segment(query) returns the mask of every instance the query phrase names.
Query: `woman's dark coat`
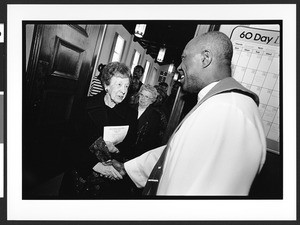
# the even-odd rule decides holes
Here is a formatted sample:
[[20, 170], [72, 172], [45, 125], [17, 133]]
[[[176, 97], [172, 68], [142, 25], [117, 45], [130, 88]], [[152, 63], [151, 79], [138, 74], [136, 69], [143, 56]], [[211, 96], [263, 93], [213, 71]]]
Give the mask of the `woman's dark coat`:
[[[140, 117], [139, 116], [138, 123], [137, 136], [134, 149], [135, 149], [135, 155], [138, 156], [144, 153], [149, 150], [153, 149], [160, 146], [161, 144], [161, 139], [159, 135], [160, 133], [160, 115], [153, 106], [149, 105], [146, 109]], [[137, 110], [138, 106], [138, 105], [134, 106]]]
[[99, 161], [95, 155], [90, 152], [89, 148], [97, 138], [103, 135], [103, 130], [104, 126], [116, 126], [129, 125], [129, 129], [124, 141], [115, 146], [119, 149], [120, 153], [112, 154], [112, 158], [116, 159], [121, 162], [124, 162], [134, 156], [133, 146], [136, 139], [137, 127], [137, 111], [128, 105], [121, 103], [112, 108], [105, 105], [104, 100], [105, 93], [100, 92], [98, 95], [88, 98], [85, 111], [81, 117], [77, 122], [75, 128], [76, 131], [72, 143], [65, 147], [72, 149], [72, 154], [73, 159], [70, 168], [65, 174], [60, 191], [60, 194], [62, 198], [115, 198], [122, 198], [131, 195], [132, 183], [128, 177], [118, 181], [111, 181], [107, 178], [103, 178], [93, 172], [93, 168]]
[[121, 151], [117, 154], [113, 154], [113, 158], [123, 161], [133, 158], [132, 144], [133, 146], [135, 139], [136, 135], [137, 123], [137, 111], [133, 109], [126, 104], [121, 103], [116, 105], [113, 109], [105, 105], [104, 100], [105, 93], [101, 93], [95, 96], [88, 98], [86, 106], [86, 110], [84, 114], [83, 118], [80, 122], [78, 127], [80, 135], [79, 139], [78, 147], [80, 146], [81, 150], [79, 152], [79, 162], [85, 161], [85, 167], [92, 168], [97, 162], [96, 157], [89, 152], [89, 147], [98, 137], [103, 136], [103, 130], [105, 126], [116, 126], [129, 125], [129, 129], [127, 134], [124, 140], [119, 144], [115, 146]]

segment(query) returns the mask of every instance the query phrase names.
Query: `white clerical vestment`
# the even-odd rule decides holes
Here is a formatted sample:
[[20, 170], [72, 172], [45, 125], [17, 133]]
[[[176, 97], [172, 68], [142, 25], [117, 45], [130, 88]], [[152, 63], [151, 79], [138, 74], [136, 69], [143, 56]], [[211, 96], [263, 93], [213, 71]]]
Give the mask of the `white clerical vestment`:
[[[248, 195], [252, 182], [264, 163], [266, 154], [266, 139], [260, 115], [256, 104], [249, 96], [235, 92], [226, 92], [211, 97], [204, 102], [188, 117], [175, 134], [170, 142], [163, 169], [163, 173], [157, 191], [157, 195]], [[124, 164], [126, 172], [138, 187], [144, 187], [151, 172], [155, 164], [162, 152], [165, 146], [149, 151], [138, 157], [129, 161]], [[213, 86], [217, 83], [212, 83], [200, 91], [198, 95], [198, 102]]]

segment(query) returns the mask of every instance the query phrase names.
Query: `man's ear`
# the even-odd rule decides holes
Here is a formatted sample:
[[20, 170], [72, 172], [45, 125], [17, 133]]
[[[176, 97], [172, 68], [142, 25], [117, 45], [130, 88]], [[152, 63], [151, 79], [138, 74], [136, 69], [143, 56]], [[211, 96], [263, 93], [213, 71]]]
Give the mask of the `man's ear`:
[[203, 68], [205, 68], [211, 64], [212, 60], [212, 55], [211, 51], [207, 50], [203, 50], [205, 51], [202, 51], [202, 56], [201, 60], [203, 61], [201, 61]]

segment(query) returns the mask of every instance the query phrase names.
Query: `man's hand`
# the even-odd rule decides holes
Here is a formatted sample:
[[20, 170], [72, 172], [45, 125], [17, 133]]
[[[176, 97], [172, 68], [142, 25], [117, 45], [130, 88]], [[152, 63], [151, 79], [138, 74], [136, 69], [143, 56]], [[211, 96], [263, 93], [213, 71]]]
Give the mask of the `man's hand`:
[[93, 170], [108, 178], [113, 180], [117, 179], [118, 180], [123, 178], [121, 174], [111, 165], [107, 164], [104, 165], [103, 163], [99, 162], [93, 168]]
[[126, 174], [125, 167], [124, 169], [124, 164], [117, 161], [118, 160], [112, 159], [111, 162], [112, 162], [112, 166], [123, 176], [127, 175]]
[[115, 147], [113, 143], [109, 141], [105, 141], [107, 147], [110, 153], [119, 153], [119, 152], [118, 148]]

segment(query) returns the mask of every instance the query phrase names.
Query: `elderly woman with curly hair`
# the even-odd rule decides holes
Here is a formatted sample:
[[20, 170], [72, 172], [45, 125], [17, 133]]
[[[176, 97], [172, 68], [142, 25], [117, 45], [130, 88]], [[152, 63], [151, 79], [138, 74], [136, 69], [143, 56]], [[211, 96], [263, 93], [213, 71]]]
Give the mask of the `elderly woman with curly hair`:
[[[67, 149], [72, 149], [72, 156], [74, 159], [70, 172], [66, 174], [64, 183], [68, 185], [61, 188], [62, 197], [67, 198], [100, 198], [124, 196], [131, 193], [123, 193], [130, 188], [120, 188], [121, 182], [114, 181], [122, 178], [121, 174], [111, 165], [111, 161], [115, 159], [125, 162], [126, 160], [131, 159], [134, 154], [132, 147], [135, 141], [137, 130], [137, 111], [131, 108], [128, 104], [122, 103], [126, 96], [130, 82], [130, 70], [125, 64], [117, 62], [111, 62], [104, 67], [99, 77], [103, 86], [104, 91], [92, 97], [88, 97], [85, 110], [82, 117], [78, 120], [77, 135], [74, 135], [74, 140]], [[120, 143], [109, 142], [104, 140], [104, 129], [113, 126], [128, 126], [128, 130], [124, 140]], [[122, 183], [126, 186], [126, 180]], [[73, 190], [69, 185], [73, 185]]]
[[135, 155], [136, 156], [140, 155], [149, 150], [161, 145], [159, 134], [160, 130], [160, 115], [152, 105], [156, 100], [158, 93], [154, 86], [147, 84], [141, 85], [138, 95], [138, 103], [134, 106], [138, 112], [137, 118], [138, 120], [138, 124], [137, 135], [134, 147]]

